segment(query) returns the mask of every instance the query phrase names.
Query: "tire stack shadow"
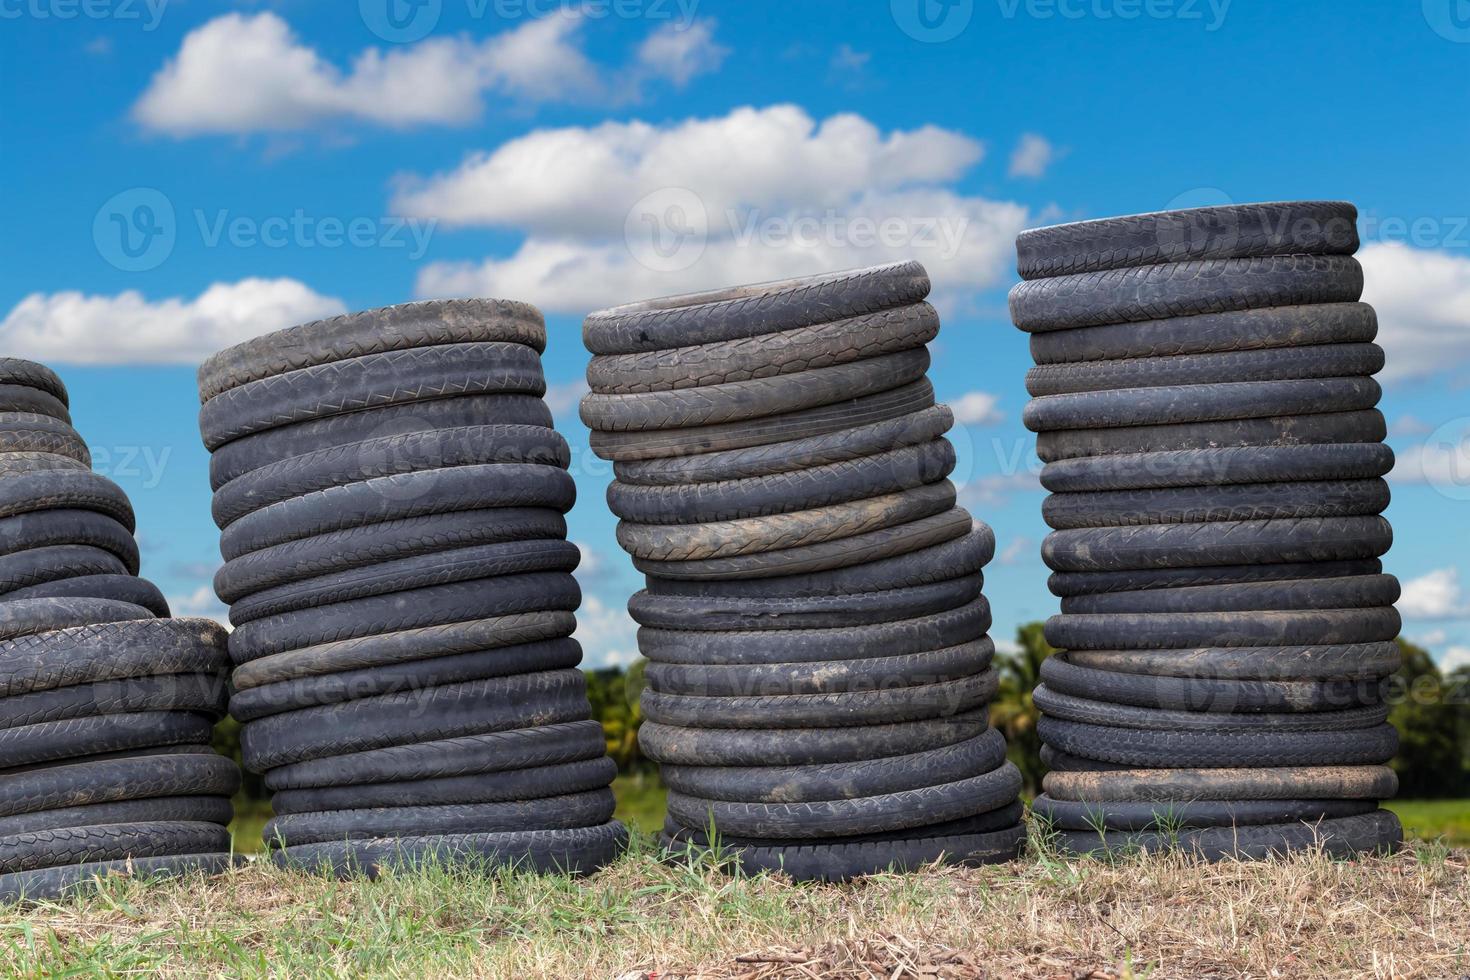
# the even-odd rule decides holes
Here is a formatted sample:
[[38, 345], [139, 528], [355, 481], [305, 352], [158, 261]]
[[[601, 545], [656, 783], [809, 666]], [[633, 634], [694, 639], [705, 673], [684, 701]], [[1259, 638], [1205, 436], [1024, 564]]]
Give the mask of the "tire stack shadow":
[[949, 410], [935, 404], [926, 346], [940, 328], [922, 266], [903, 264], [653, 301], [594, 313], [584, 322], [584, 340], [593, 354], [582, 411], [596, 454], [615, 463], [608, 504], [621, 521], [616, 536], [648, 583], [629, 603], [648, 665], [640, 743], [671, 789], [663, 843], [672, 850], [726, 847], [746, 870], [780, 870], [799, 879], [836, 880], [943, 859], [967, 864], [1015, 857], [1024, 840], [1019, 776], [987, 714], [997, 683], [981, 570], [994, 553], [994, 535], [956, 504]]
[[170, 618], [166, 599], [152, 583], [140, 578], [133, 510], [123, 489], [91, 468], [91, 454], [71, 423], [65, 386], [51, 370], [32, 362], [0, 357], [0, 901], [55, 898], [98, 877], [116, 873], [153, 875], [219, 871], [231, 865], [231, 796], [240, 784], [238, 768], [210, 748], [213, 724], [224, 715], [228, 666], [225, 629], [209, 619]]
[[211, 456], [214, 513], [225, 560], [215, 590], [230, 607], [234, 691], [229, 710], [242, 724], [241, 746], [246, 768], [264, 774], [276, 814], [263, 833], [279, 863], [341, 874], [436, 862], [590, 873], [622, 851], [627, 833], [612, 817], [614, 767], [590, 710], [574, 630], [581, 594], [572, 575], [580, 556], [562, 517], [576, 498], [566, 442], [553, 430], [540, 363], [546, 332], [539, 310], [510, 301], [470, 300], [406, 304], [298, 326], [246, 342], [212, 357], [200, 368], [201, 430]]
[[1393, 464], [1374, 375], [1383, 365], [1374, 310], [1362, 302], [1355, 208], [1341, 202], [1291, 202], [1151, 214], [1036, 229], [1017, 241], [1022, 282], [1010, 293], [1013, 320], [1030, 338], [1037, 366], [1028, 374], [1027, 426], [1037, 432], [1050, 534], [1043, 549], [1063, 611], [1046, 625], [1047, 642], [1063, 651], [1045, 663], [1035, 697], [1049, 775], [1035, 809], [1070, 851], [1183, 848], [1206, 857], [1257, 857], [1320, 845], [1333, 855], [1392, 849], [1402, 841], [1398, 820], [1377, 805], [1397, 788], [1387, 763], [1398, 747], [1383, 684], [1399, 665], [1396, 579], [1383, 573], [1381, 558], [1391, 544], [1386, 476]]

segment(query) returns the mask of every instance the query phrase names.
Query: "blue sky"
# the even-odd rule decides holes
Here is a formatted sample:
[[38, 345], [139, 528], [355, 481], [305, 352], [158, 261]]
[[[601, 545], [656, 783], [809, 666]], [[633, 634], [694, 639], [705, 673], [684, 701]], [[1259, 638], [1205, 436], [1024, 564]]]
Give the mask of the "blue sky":
[[[1393, 477], [1396, 544], [1387, 565], [1406, 582], [1405, 632], [1456, 664], [1470, 662], [1470, 404], [1470, 202], [1464, 190], [1470, 67], [1470, 5], [1460, 0], [1385, 3], [1320, 0], [866, 0], [862, 3], [687, 0], [390, 0], [324, 4], [209, 0], [0, 0], [0, 186], [10, 230], [0, 244], [0, 351], [45, 360], [66, 377], [78, 426], [137, 507], [145, 570], [185, 612], [220, 613], [206, 585], [218, 560], [192, 370], [205, 353], [254, 334], [329, 313], [443, 295], [501, 295], [542, 305], [551, 331], [545, 366], [562, 430], [578, 450], [579, 504], [569, 524], [588, 554], [583, 634], [592, 664], [629, 657], [633, 633], [620, 607], [637, 584], [601, 499], [609, 469], [591, 457], [573, 407], [585, 363], [578, 322], [589, 309], [655, 295], [916, 256], [932, 270], [943, 325], [932, 375], [941, 396], [959, 408], [962, 492], [975, 514], [995, 526], [1001, 555], [986, 574], [1000, 637], [1055, 610], [1037, 549], [1044, 534], [1031, 440], [1019, 422], [1028, 349], [1004, 312], [1016, 230], [1051, 221], [1232, 201], [1345, 197], [1362, 210], [1369, 300], [1379, 308], [1389, 360], [1384, 404], [1401, 462]], [[649, 235], [679, 229], [701, 234], [655, 242]]]

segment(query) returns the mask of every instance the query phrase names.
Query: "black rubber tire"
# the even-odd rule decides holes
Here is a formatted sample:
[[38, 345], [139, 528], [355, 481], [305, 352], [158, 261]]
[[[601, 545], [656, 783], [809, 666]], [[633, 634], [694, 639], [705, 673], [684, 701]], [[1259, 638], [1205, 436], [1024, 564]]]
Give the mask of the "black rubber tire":
[[1363, 377], [1279, 381], [1259, 381], [1104, 390], [1052, 395], [1031, 399], [1023, 413], [1023, 422], [1030, 431], [1048, 432], [1144, 426], [1171, 425], [1316, 414], [1351, 412], [1373, 409], [1381, 399], [1382, 389], [1373, 378]]
[[1207, 613], [1119, 614], [1054, 616], [1045, 624], [1049, 644], [1060, 649], [1171, 649], [1196, 647], [1328, 645], [1393, 640], [1403, 624], [1394, 607], [1354, 609]]
[[1155, 732], [1067, 722], [1042, 715], [1036, 726], [1042, 742], [1071, 755], [1134, 767], [1169, 768], [1234, 768], [1285, 765], [1322, 766], [1382, 764], [1393, 758], [1398, 746], [1398, 732], [1389, 724], [1351, 732], [1338, 731], [1318, 732], [1226, 731]]
[[213, 718], [198, 713], [157, 711], [97, 716], [0, 730], [0, 771], [66, 760], [82, 761], [85, 757], [120, 754], [136, 754], [133, 750], [171, 745], [208, 745], [212, 734]]
[[200, 411], [200, 429], [206, 448], [214, 450], [231, 441], [264, 430], [372, 408], [480, 394], [513, 394], [543, 396], [546, 388], [537, 351], [519, 344], [490, 342], [453, 344], [389, 351], [313, 366], [253, 381], [221, 393], [203, 404]]
[[61, 400], [50, 394], [27, 386], [0, 383], [0, 413], [26, 413], [47, 416], [69, 424], [72, 420], [67, 407]]
[[535, 426], [498, 425], [462, 427], [389, 436], [303, 454], [255, 469], [217, 488], [212, 500], [212, 516], [221, 529], [243, 516], [270, 504], [336, 486], [394, 474], [459, 466], [504, 463], [533, 463], [567, 468], [571, 453], [564, 439], [552, 429]]
[[371, 840], [400, 837], [427, 832], [450, 834], [471, 833], [510, 833], [543, 830], [567, 830], [603, 824], [612, 819], [616, 801], [607, 787], [583, 793], [524, 801], [426, 806], [402, 806], [368, 809], [300, 813], [276, 816], [265, 825], [261, 838], [270, 846], [285, 847], [349, 840]]
[[132, 507], [124, 491], [108, 478], [87, 470], [60, 469], [9, 473], [0, 478], [0, 519], [38, 511], [61, 509], [89, 510], [112, 517], [131, 532], [136, 528]]
[[1160, 525], [1054, 531], [1043, 541], [1043, 559], [1054, 571], [1081, 572], [1273, 563], [1325, 562], [1379, 558], [1387, 552], [1392, 542], [1392, 527], [1380, 516]]
[[[1165, 732], [1210, 731], [1230, 732], [1245, 731], [1350, 731], [1374, 727], [1388, 720], [1389, 706], [1381, 700], [1364, 704], [1356, 700], [1333, 705], [1319, 702], [1307, 707], [1294, 703], [1272, 705], [1265, 709], [1258, 703], [1215, 703], [1183, 709], [1157, 705], [1169, 698], [1147, 698], [1113, 699], [1107, 689], [1072, 689], [1068, 694], [1051, 688], [1055, 673], [1032, 691], [1037, 706], [1048, 718], [1084, 724]], [[1295, 682], [1261, 682], [1249, 685], [1253, 691], [1275, 684], [1283, 688]], [[1124, 675], [1143, 682], [1138, 687], [1143, 688], [1151, 679], [1135, 675]], [[1156, 703], [1140, 707], [1137, 702], [1147, 700]], [[1232, 682], [1245, 688], [1247, 682]]]
[[[0, 412], [0, 454], [46, 454], [64, 456], [82, 464], [89, 470], [92, 460], [85, 442], [67, 421], [31, 412]], [[35, 464], [46, 465], [43, 461], [35, 460]]]
[[603, 754], [599, 757], [553, 765], [472, 775], [282, 791], [272, 796], [272, 808], [277, 816], [292, 814], [391, 807], [455, 805], [534, 800], [607, 789], [617, 774], [616, 764]]
[[230, 636], [230, 655], [237, 665], [266, 656], [336, 641], [524, 613], [547, 611], [573, 611], [580, 605], [581, 593], [574, 578], [568, 573], [538, 573], [487, 580], [462, 582], [354, 600], [255, 620], [235, 630]]
[[1067, 663], [1080, 668], [1172, 678], [1211, 678], [1225, 680], [1376, 680], [1394, 674], [1402, 664], [1402, 653], [1396, 642], [1306, 647], [1212, 647], [1175, 650], [1123, 651], [1070, 651], [1066, 657]]
[[68, 395], [64, 384], [59, 376], [50, 368], [37, 362], [15, 357], [0, 357], [0, 383], [8, 385], [21, 385], [48, 393], [64, 405], [68, 403]]
[[1361, 266], [1350, 256], [1279, 255], [1259, 258], [1207, 259], [1077, 274], [1019, 283], [1008, 294], [1012, 322], [1026, 333], [1277, 306], [1358, 302], [1364, 286]]
[[224, 717], [227, 697], [225, 677], [220, 673], [194, 674], [136, 677], [68, 686], [0, 699], [0, 730], [5, 730], [80, 719], [157, 711], [190, 711], [217, 719]]
[[1074, 615], [1089, 614], [1251, 611], [1360, 608], [1392, 605], [1398, 601], [1401, 591], [1398, 579], [1390, 575], [1376, 575], [1214, 585], [1108, 593], [1064, 598], [1061, 612]]
[[669, 630], [714, 631], [744, 630], [761, 633], [772, 630], [843, 628], [908, 620], [945, 611], [982, 600], [980, 576], [971, 575], [934, 583], [883, 591], [834, 596], [779, 598], [720, 598], [654, 595], [642, 590], [630, 597], [628, 613], [641, 626]]
[[780, 551], [827, 542], [894, 527], [950, 511], [955, 507], [956, 490], [948, 480], [896, 493], [785, 514], [697, 524], [657, 525], [620, 522], [615, 533], [621, 546], [637, 558], [667, 562], [745, 556], [756, 552]]
[[1310, 379], [1365, 377], [1378, 373], [1384, 367], [1384, 351], [1374, 344], [1331, 344], [1277, 349], [1086, 362], [1073, 364], [1034, 366], [1026, 375], [1027, 392], [1035, 397], [1114, 390], [1187, 385], [1276, 382]]
[[579, 417], [592, 430], [602, 432], [638, 432], [732, 424], [794, 413], [885, 391], [922, 380], [931, 364], [927, 349], [921, 348], [787, 375], [770, 376], [703, 387], [619, 395], [587, 394], [581, 399]]
[[193, 673], [227, 673], [226, 630], [211, 620], [192, 618], [134, 620], [90, 623], [77, 627], [36, 633], [0, 642], [0, 701], [37, 691], [133, 677]]
[[[948, 837], [987, 833], [1013, 828], [1025, 818], [1025, 805], [1019, 798], [1006, 806], [956, 819], [896, 830], [827, 837], [827, 844], [835, 846], [855, 844], [904, 841], [935, 837]], [[663, 836], [702, 849], [710, 848], [709, 821], [697, 827], [686, 826], [666, 813], [663, 826]], [[715, 838], [721, 848], [749, 847], [764, 848], [782, 848], [793, 844], [788, 838], [761, 838], [716, 833]]]
[[106, 551], [119, 559], [128, 574], [136, 575], [139, 569], [139, 552], [131, 531], [115, 519], [93, 511], [74, 509], [56, 509], [27, 513], [0, 519], [0, 554], [8, 555], [27, 550], [66, 545], [93, 547]]
[[0, 474], [8, 475], [15, 473], [54, 470], [90, 471], [90, 466], [68, 456], [50, 452], [8, 452], [0, 452]]
[[1101, 804], [1054, 800], [1043, 794], [1032, 803], [1032, 813], [1050, 827], [1064, 831], [1138, 831], [1168, 834], [1181, 830], [1217, 827], [1249, 827], [1267, 824], [1292, 824], [1357, 816], [1373, 812], [1379, 807], [1376, 800], [1280, 800], [1202, 801], [1151, 803], [1120, 802]]
[[1225, 522], [1339, 518], [1381, 514], [1391, 502], [1389, 486], [1383, 479], [1348, 481], [1328, 481], [1240, 484], [1223, 487], [1192, 487], [1054, 494], [1043, 501], [1043, 517], [1049, 527], [1057, 530]]
[[1389, 811], [1380, 810], [1365, 815], [1318, 821], [1244, 827], [1224, 827], [1182, 831], [1176, 834], [1122, 833], [1100, 835], [1093, 831], [1065, 831], [1055, 834], [1053, 844], [1065, 853], [1083, 855], [1106, 853], [1158, 853], [1176, 851], [1208, 861], [1255, 860], [1287, 856], [1300, 851], [1319, 851], [1330, 858], [1352, 858], [1370, 854], [1387, 855], [1397, 851], [1404, 841], [1399, 818]]
[[551, 412], [542, 397], [529, 395], [469, 395], [430, 401], [383, 406], [262, 431], [217, 448], [210, 457], [211, 488], [215, 490], [257, 468], [308, 453], [398, 435], [480, 425], [526, 425], [552, 428]]
[[965, 779], [995, 770], [1006, 761], [1005, 738], [993, 728], [975, 738], [919, 753], [843, 764], [797, 767], [770, 767], [664, 766], [659, 773], [669, 789], [685, 796], [716, 801], [763, 804], [816, 802], [863, 798], [919, 789]]
[[423, 659], [474, 653], [570, 637], [576, 628], [575, 616], [569, 611], [519, 614], [381, 634], [306, 647], [253, 660], [237, 668], [230, 679], [237, 693], [265, 685], [416, 662]]
[[498, 729], [583, 720], [589, 716], [585, 679], [579, 670], [566, 670], [441, 686], [298, 710], [261, 718], [242, 728], [241, 749], [244, 766], [254, 772], [263, 772], [286, 764], [392, 746], [475, 734]]
[[1055, 493], [1099, 492], [1149, 488], [1214, 486], [1299, 481], [1362, 480], [1387, 476], [1396, 461], [1392, 448], [1381, 443], [1350, 443], [1301, 446], [1270, 446], [1191, 450], [1079, 458], [1057, 461], [1044, 466], [1040, 479], [1044, 488]]
[[1398, 778], [1388, 766], [1316, 767], [1271, 766], [1257, 769], [1199, 769], [1127, 770], [1112, 772], [1050, 772], [1044, 779], [1045, 790], [1052, 799], [1082, 802], [1163, 802], [1270, 800], [1305, 798], [1322, 799], [1392, 799], [1398, 792]]
[[158, 588], [151, 582], [126, 573], [81, 576], [48, 582], [9, 592], [2, 597], [4, 601], [43, 598], [66, 598], [107, 599], [139, 606], [159, 617], [168, 617], [171, 611], [166, 599]]
[[95, 806], [142, 799], [159, 799], [178, 796], [232, 796], [240, 785], [240, 772], [233, 762], [203, 747], [193, 753], [125, 758], [61, 765], [5, 776], [0, 796], [0, 817], [7, 818], [74, 807]]
[[1274, 418], [1260, 418], [1171, 425], [1133, 426], [1109, 429], [1080, 429], [1042, 432], [1037, 436], [1037, 454], [1046, 464], [1081, 457], [1244, 447], [1298, 446], [1340, 443], [1380, 443], [1387, 435], [1387, 425], [1380, 411], [1372, 409], [1364, 411], [1319, 414]]
[[[1027, 838], [1025, 825], [1018, 823], [1008, 828], [984, 833], [942, 837], [918, 836], [868, 843], [837, 844], [833, 843], [758, 847], [737, 845], [729, 851], [746, 875], [766, 873], [786, 875], [796, 881], [844, 882], [868, 875], [915, 872], [934, 864], [972, 867], [1013, 861], [1023, 853]], [[702, 847], [662, 833], [659, 840], [670, 860], [678, 860], [692, 850], [697, 855]]]
[[645, 586], [649, 595], [730, 598], [764, 598], [850, 595], [923, 585], [961, 576], [979, 575], [994, 555], [995, 537], [989, 526], [977, 521], [970, 533], [952, 540], [893, 557], [828, 571], [763, 580], [739, 580], [712, 582], [669, 580], [649, 577]]
[[547, 508], [566, 513], [575, 501], [576, 487], [570, 474], [558, 467], [535, 464], [489, 464], [395, 475], [334, 487], [271, 505], [238, 520], [221, 533], [221, 552], [227, 561], [282, 543], [366, 525], [460, 511], [506, 508]]
[[566, 639], [416, 660], [397, 665], [342, 672], [253, 687], [245, 691], [237, 691], [228, 704], [231, 716], [243, 723], [279, 713], [438, 686], [577, 667], [582, 661], [582, 650], [575, 640]]
[[989, 729], [988, 710], [982, 709], [963, 714], [914, 722], [884, 722], [844, 728], [748, 729], [682, 728], [645, 720], [639, 731], [639, 746], [649, 758], [662, 764], [722, 766], [799, 766], [854, 762], [922, 752], [977, 737]]
[[257, 592], [304, 580], [449, 549], [541, 539], [566, 539], [567, 530], [563, 514], [548, 508], [496, 508], [436, 514], [360, 526], [281, 543], [231, 559], [215, 574], [214, 587], [222, 602], [231, 603]]
[[820, 467], [746, 479], [668, 487], [652, 487], [614, 482], [608, 486], [607, 503], [615, 516], [638, 524], [682, 524], [723, 521], [800, 511], [899, 492], [943, 480], [953, 471], [956, 461], [954, 447], [945, 439]]
[[0, 837], [47, 832], [79, 827], [160, 822], [182, 822], [216, 824], [224, 828], [234, 819], [234, 809], [229, 796], [176, 796], [164, 798], [142, 798], [118, 802], [69, 807], [0, 818]]
[[0, 903], [30, 902], [60, 899], [80, 893], [93, 885], [98, 879], [125, 876], [138, 879], [157, 879], [193, 874], [218, 875], [238, 865], [242, 859], [231, 853], [216, 853], [132, 858], [49, 868], [37, 871], [0, 876]]
[[591, 353], [602, 355], [658, 350], [751, 337], [923, 302], [930, 289], [929, 277], [919, 262], [909, 261], [873, 267], [660, 298], [596, 311], [583, 320], [583, 342]]
[[641, 628], [638, 637], [640, 649], [651, 661], [674, 664], [717, 665], [792, 664], [907, 656], [980, 640], [992, 625], [989, 603], [983, 600], [949, 611], [904, 621], [851, 628], [770, 631], [761, 635], [757, 644], [750, 633], [741, 630], [690, 632]]
[[982, 673], [937, 683], [846, 694], [782, 695], [771, 697], [736, 697], [672, 695], [645, 689], [640, 702], [645, 719], [665, 726], [749, 729], [804, 728], [831, 728], [890, 724], [956, 716], [988, 704], [997, 691], [998, 675], [993, 667]]
[[180, 854], [220, 852], [230, 850], [230, 838], [225, 828], [216, 824], [159, 821], [134, 824], [66, 828], [59, 830], [19, 834], [0, 839], [0, 874], [9, 875], [51, 867], [139, 857], [151, 857]]
[[539, 310], [528, 304], [492, 299], [422, 300], [309, 322], [253, 338], [212, 355], [199, 368], [197, 378], [201, 404], [223, 392], [263, 378], [328, 363], [396, 350], [451, 344], [497, 342], [523, 344], [543, 353], [546, 341], [545, 321]]
[[618, 482], [629, 486], [682, 488], [694, 484], [705, 484], [754, 479], [842, 463], [938, 440], [953, 427], [953, 414], [947, 407], [937, 405], [881, 422], [838, 429], [824, 434], [747, 448], [613, 463]]
[[908, 554], [961, 538], [972, 530], [975, 522], [964, 508], [955, 507], [945, 512], [894, 526], [810, 545], [736, 556], [682, 561], [661, 561], [634, 557], [635, 569], [650, 577], [701, 582], [731, 579], [772, 579], [841, 569]]
[[620, 822], [612, 821], [599, 826], [556, 831], [544, 830], [495, 834], [466, 834], [323, 843], [289, 848], [275, 853], [274, 859], [280, 866], [335, 876], [344, 879], [361, 875], [373, 880], [383, 872], [462, 865], [484, 873], [499, 867], [512, 867], [524, 872], [589, 875], [615, 860], [628, 846], [628, 832]]
[[117, 556], [105, 550], [85, 545], [57, 545], [22, 551], [0, 556], [0, 595], [55, 580], [83, 576], [114, 574], [127, 574], [126, 567]]
[[[1325, 712], [1339, 712], [1365, 706], [1383, 711], [1385, 687], [1378, 678], [1352, 679], [1348, 678], [1268, 680], [1200, 677], [1154, 676], [1080, 666], [1070, 662], [1068, 653], [1049, 659], [1040, 672], [1041, 679], [1056, 693], [1109, 702], [1114, 706], [1232, 716], [1219, 722], [1219, 727], [1258, 726], [1268, 722], [1286, 727], [1296, 723], [1287, 718], [1261, 720], [1249, 716], [1259, 713], [1304, 713], [1310, 717]], [[1208, 725], [1200, 720], [1178, 719], [1174, 723]]]
[[545, 539], [537, 541], [518, 541], [450, 549], [370, 565], [266, 589], [240, 599], [231, 606], [230, 619], [236, 626], [258, 619], [353, 600], [471, 580], [489, 580], [526, 574], [560, 572], [570, 574], [582, 559], [576, 544], [563, 540]]
[[671, 694], [729, 697], [762, 697], [792, 695], [852, 693], [943, 682], [985, 672], [994, 658], [994, 645], [987, 637], [969, 643], [913, 655], [810, 663], [697, 666], [651, 663], [646, 668], [647, 683], [657, 692]]
[[153, 744], [145, 741], [141, 746], [98, 752], [82, 752], [70, 755], [62, 759], [28, 763], [3, 769], [0, 774], [7, 777], [52, 768], [125, 758], [183, 755], [214, 751], [207, 742], [187, 742], [176, 744]]
[[785, 838], [793, 841], [923, 826], [998, 809], [1016, 800], [1023, 778], [1013, 764], [1007, 762], [988, 772], [943, 784], [859, 798], [787, 803], [756, 803], [707, 800], [670, 790], [668, 804], [670, 816], [688, 826], [712, 825], [718, 832], [741, 836]]
[[1053, 594], [1062, 597], [1097, 595], [1109, 593], [1263, 582], [1285, 582], [1293, 580], [1355, 576], [1375, 576], [1383, 573], [1383, 563], [1378, 558], [1340, 561], [1275, 562], [1268, 564], [1144, 569], [1105, 571], [1054, 572], [1047, 582]]
[[864, 360], [921, 347], [938, 336], [939, 318], [933, 307], [923, 302], [824, 323], [734, 340], [635, 354], [595, 356], [587, 368], [587, 381], [593, 394], [615, 395], [704, 387], [795, 373]]
[[1245, 258], [1295, 254], [1350, 255], [1358, 250], [1357, 210], [1351, 203], [1334, 201], [1288, 201], [1183, 209], [1066, 223], [1023, 231], [1017, 238], [1018, 274], [1027, 280], [1095, 271], [1203, 259]]
[[618, 463], [746, 449], [815, 438], [854, 428], [861, 428], [895, 420], [932, 408], [935, 404], [932, 384], [922, 379], [872, 394], [793, 412], [745, 421], [710, 425], [632, 432], [593, 431], [589, 445], [598, 456]]
[[[525, 711], [519, 719], [512, 713], [502, 712], [486, 720], [486, 727], [477, 734], [364, 751], [287, 765], [272, 770], [264, 777], [267, 788], [280, 792], [327, 787], [348, 787], [455, 778], [605, 758], [606, 744], [601, 724], [592, 719], [562, 723], [543, 723]], [[517, 723], [535, 726], [517, 728]], [[492, 722], [503, 725], [497, 730]]]
[[151, 612], [139, 606], [114, 600], [87, 598], [35, 598], [0, 603], [0, 642], [14, 640], [35, 634], [103, 623], [154, 618]]

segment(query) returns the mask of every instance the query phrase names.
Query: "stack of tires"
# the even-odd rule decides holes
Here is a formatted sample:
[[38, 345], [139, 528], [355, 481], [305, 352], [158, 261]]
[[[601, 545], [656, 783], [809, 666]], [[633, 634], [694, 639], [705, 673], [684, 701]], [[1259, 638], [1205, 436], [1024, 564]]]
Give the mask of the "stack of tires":
[[523, 304], [488, 299], [408, 304], [310, 323], [248, 341], [211, 357], [200, 369], [201, 431], [212, 456], [213, 509], [225, 562], [214, 583], [230, 610], [234, 692], [229, 710], [242, 724], [243, 762], [266, 777], [276, 815], [264, 832], [279, 861], [343, 874], [437, 861], [589, 872], [619, 853], [625, 840], [609, 787], [615, 771], [589, 707], [574, 630], [580, 594], [572, 573], [580, 557], [562, 518], [575, 500], [567, 444], [552, 428], [540, 363], [546, 332], [540, 312]]
[[615, 465], [607, 500], [621, 521], [616, 535], [648, 582], [629, 602], [647, 667], [640, 744], [670, 787], [666, 845], [706, 847], [713, 831], [748, 870], [777, 869], [800, 879], [839, 879], [938, 860], [972, 863], [1013, 858], [1023, 841], [1018, 772], [1005, 758], [1005, 741], [988, 723], [988, 704], [997, 686], [980, 570], [994, 552], [993, 534], [956, 505], [949, 410], [934, 403], [926, 345], [939, 328], [923, 267], [907, 264], [656, 300], [591, 314], [583, 338], [593, 354], [581, 415], [592, 430], [592, 449]]
[[130, 502], [116, 483], [92, 471], [87, 446], [70, 424], [66, 390], [57, 375], [39, 364], [0, 358], [0, 902], [54, 897], [97, 876], [118, 872], [150, 874], [220, 870], [230, 863], [231, 796], [239, 786], [238, 768], [209, 748], [213, 725], [224, 713], [228, 667], [225, 630], [208, 619], [173, 619], [158, 588], [137, 576], [139, 557]]
[[1393, 465], [1373, 374], [1383, 366], [1373, 308], [1361, 303], [1355, 208], [1338, 202], [1291, 202], [1139, 215], [1028, 231], [1018, 241], [1021, 277], [1009, 300], [1015, 325], [1033, 335], [1027, 425], [1037, 433], [1050, 534], [1043, 549], [1063, 611], [1046, 625], [1048, 642], [1063, 651], [1046, 662], [1035, 694], [1049, 775], [1035, 807], [1072, 851], [1180, 846], [1207, 857], [1259, 856], [1319, 845], [1336, 854], [1393, 848], [1402, 836], [1396, 817], [1377, 806], [1397, 788], [1387, 763], [1397, 750], [1382, 681], [1398, 667], [1398, 583], [1379, 562], [1391, 543], [1385, 475]]

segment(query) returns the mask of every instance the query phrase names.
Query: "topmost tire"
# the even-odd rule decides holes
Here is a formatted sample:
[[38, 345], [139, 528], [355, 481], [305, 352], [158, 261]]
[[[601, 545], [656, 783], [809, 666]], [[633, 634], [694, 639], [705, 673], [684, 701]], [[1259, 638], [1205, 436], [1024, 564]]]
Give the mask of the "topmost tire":
[[545, 321], [539, 310], [529, 304], [495, 299], [468, 299], [407, 303], [310, 322], [257, 337], [214, 354], [200, 366], [197, 377], [201, 403], [241, 385], [286, 372], [365, 355], [425, 346], [478, 342], [520, 343], [544, 353], [546, 341]]
[[1022, 232], [1017, 241], [1018, 272], [1024, 280], [1198, 259], [1263, 257], [1286, 254], [1351, 255], [1358, 249], [1357, 210], [1351, 203], [1328, 201], [1293, 201], [1167, 211], [1057, 225]]
[[67, 391], [64, 384], [58, 375], [49, 368], [39, 363], [23, 359], [10, 357], [0, 357], [0, 385], [16, 385], [31, 388], [45, 393], [55, 398], [64, 406], [69, 406]]
[[728, 341], [813, 325], [916, 303], [928, 296], [931, 281], [920, 263], [909, 261], [880, 266], [653, 299], [594, 312], [584, 320], [583, 337], [586, 348], [596, 355], [625, 354]]

